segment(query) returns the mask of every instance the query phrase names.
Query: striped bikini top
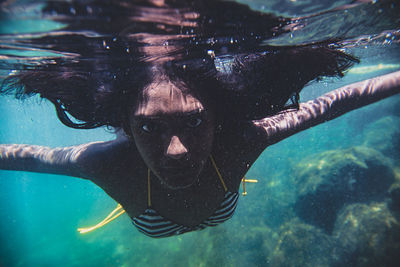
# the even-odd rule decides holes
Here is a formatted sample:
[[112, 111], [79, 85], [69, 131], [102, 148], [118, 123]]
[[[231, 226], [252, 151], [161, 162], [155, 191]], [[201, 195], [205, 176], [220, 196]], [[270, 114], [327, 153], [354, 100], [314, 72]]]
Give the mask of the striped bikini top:
[[215, 163], [214, 159], [210, 155], [210, 159], [215, 169], [225, 191], [224, 199], [216, 211], [207, 219], [201, 223], [195, 226], [187, 226], [176, 223], [159, 215], [155, 210], [151, 208], [150, 185], [150, 170], [148, 170], [148, 206], [144, 213], [138, 216], [132, 218], [132, 222], [138, 230], [148, 236], [156, 238], [168, 237], [181, 234], [192, 231], [201, 230], [207, 227], [211, 227], [219, 225], [232, 217], [237, 205], [239, 195], [238, 192], [229, 192]]

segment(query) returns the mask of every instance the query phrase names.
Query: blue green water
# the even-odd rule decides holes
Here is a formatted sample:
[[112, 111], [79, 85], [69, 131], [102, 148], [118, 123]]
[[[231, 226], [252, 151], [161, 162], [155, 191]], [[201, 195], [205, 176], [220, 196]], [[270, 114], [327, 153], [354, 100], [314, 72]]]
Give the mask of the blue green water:
[[[1, 230], [1, 258], [3, 266], [152, 266], [156, 265], [167, 266], [242, 266], [246, 264], [253, 266], [263, 266], [269, 262], [279, 238], [279, 229], [286, 221], [294, 216], [290, 208], [295, 198], [295, 189], [292, 182], [297, 176], [292, 169], [298, 161], [310, 155], [327, 150], [351, 147], [362, 144], [362, 131], [376, 120], [386, 116], [399, 117], [400, 98], [397, 96], [351, 113], [331, 122], [319, 126], [294, 136], [280, 143], [268, 148], [248, 174], [248, 178], [258, 178], [260, 183], [247, 185], [248, 195], [240, 199], [236, 214], [231, 220], [218, 227], [166, 239], [154, 240], [140, 234], [132, 225], [129, 218], [125, 215], [101, 229], [86, 235], [81, 235], [76, 231], [78, 227], [94, 225], [115, 208], [116, 203], [100, 189], [90, 182], [69, 177], [21, 172], [0, 171]], [[103, 129], [88, 131], [71, 130], [58, 122], [50, 105], [44, 102], [39, 105], [37, 100], [31, 100], [22, 104], [17, 101], [1, 98], [1, 116], [0, 139], [2, 143], [23, 143], [53, 146], [66, 146], [96, 140], [109, 139], [113, 136]], [[360, 78], [348, 76], [347, 80]], [[394, 158], [395, 161], [399, 164], [399, 158]], [[392, 125], [398, 129], [400, 125]], [[369, 118], [372, 114], [374, 121]]]
[[[296, 182], [299, 172], [299, 163], [316, 157], [325, 151], [337, 151], [358, 146], [369, 147], [382, 153], [386, 162], [397, 174], [395, 184], [400, 182], [400, 159], [396, 153], [385, 154], [383, 147], [390, 147], [399, 140], [400, 124], [400, 96], [395, 96], [351, 113], [291, 137], [266, 149], [246, 177], [259, 179], [258, 184], [247, 184], [248, 195], [240, 198], [238, 207], [234, 217], [220, 226], [165, 239], [151, 239], [139, 233], [132, 225], [127, 215], [122, 216], [108, 225], [92, 233], [82, 235], [77, 232], [77, 228], [96, 224], [115, 208], [116, 203], [99, 188], [90, 182], [70, 177], [22, 172], [0, 171], [0, 265], [5, 266], [319, 266], [324, 266], [331, 253], [322, 248], [326, 243], [320, 238], [301, 240], [291, 239], [290, 253], [283, 252], [283, 245], [288, 239], [288, 233], [297, 224], [306, 229], [317, 229], [303, 221], [292, 210], [298, 196]], [[0, 99], [0, 143], [20, 143], [42, 145], [54, 147], [80, 144], [91, 141], [113, 139], [113, 134], [106, 129], [86, 130], [73, 130], [62, 125], [57, 119], [53, 108], [49, 103], [33, 98], [23, 102], [4, 97]], [[302, 92], [302, 100], [310, 99], [330, 90], [352, 82], [395, 71], [396, 67], [361, 74], [349, 73], [343, 80], [330, 80], [312, 84]], [[362, 58], [362, 64], [356, 67], [373, 66], [380, 64], [400, 64], [397, 44], [353, 50]], [[382, 137], [378, 145], [367, 140], [371, 131]], [[388, 234], [397, 229], [399, 221], [391, 222]], [[335, 240], [331, 234], [322, 237]], [[341, 250], [339, 242], [332, 247]], [[369, 266], [368, 258], [366, 263], [359, 266]], [[394, 240], [394, 244], [399, 244], [400, 240]], [[382, 262], [386, 260], [383, 254]]]

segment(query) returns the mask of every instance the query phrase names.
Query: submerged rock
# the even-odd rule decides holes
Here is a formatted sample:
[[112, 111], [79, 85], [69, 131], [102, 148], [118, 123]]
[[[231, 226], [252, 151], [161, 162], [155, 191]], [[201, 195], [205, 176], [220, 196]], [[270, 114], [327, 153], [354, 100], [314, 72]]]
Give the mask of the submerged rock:
[[291, 267], [299, 266], [303, 267], [312, 266], [330, 266], [334, 255], [332, 252], [335, 248], [334, 239], [319, 229], [311, 225], [302, 223], [297, 220], [292, 220], [281, 227], [281, 231], [279, 240], [275, 249], [271, 256], [271, 266], [278, 267], [290, 266]]
[[400, 169], [395, 169], [396, 177], [396, 181], [391, 187], [389, 190], [390, 201], [389, 202], [389, 207], [393, 213], [394, 212], [400, 219]]
[[388, 190], [394, 181], [394, 174], [389, 162], [382, 154], [373, 149], [365, 147], [354, 147], [348, 149], [329, 151], [318, 154], [299, 163], [295, 168], [297, 180], [298, 193], [298, 197], [294, 207], [296, 214], [306, 222], [319, 227], [325, 230], [329, 233], [332, 231], [338, 211], [347, 203], [381, 201], [388, 195]]
[[373, 148], [377, 150], [386, 156], [387, 156], [398, 162], [400, 161], [400, 118], [395, 116], [386, 116], [372, 123], [365, 128], [363, 134], [364, 141], [363, 145]]
[[346, 206], [339, 214], [333, 230], [333, 236], [341, 246], [343, 250], [343, 254], [341, 256], [341, 260], [336, 264], [339, 266], [361, 266], [365, 267], [374, 266], [399, 266], [400, 258], [400, 224], [390, 212], [385, 203], [372, 203], [369, 205], [357, 203]]

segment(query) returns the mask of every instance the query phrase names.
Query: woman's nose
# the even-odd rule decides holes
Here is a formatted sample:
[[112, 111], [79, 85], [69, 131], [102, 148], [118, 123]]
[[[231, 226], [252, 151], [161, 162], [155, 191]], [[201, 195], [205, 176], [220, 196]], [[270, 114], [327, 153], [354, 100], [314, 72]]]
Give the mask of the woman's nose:
[[178, 136], [172, 136], [166, 152], [166, 155], [171, 158], [176, 159], [180, 159], [187, 154], [188, 151], [186, 147], [183, 145]]

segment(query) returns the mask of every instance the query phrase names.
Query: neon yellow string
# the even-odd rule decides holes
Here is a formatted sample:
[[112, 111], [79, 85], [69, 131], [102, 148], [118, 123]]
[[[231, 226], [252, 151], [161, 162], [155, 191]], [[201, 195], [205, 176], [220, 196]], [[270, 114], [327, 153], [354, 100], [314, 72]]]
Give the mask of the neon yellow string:
[[214, 167], [220, 180], [225, 192], [227, 192], [228, 191], [227, 186], [226, 186], [221, 174], [219, 171], [219, 170], [212, 156], [213, 155], [210, 155], [210, 159], [212, 163], [212, 164]]
[[256, 179], [248, 179], [244, 178], [244, 182], [251, 183], [258, 183], [258, 180]]
[[[104, 219], [100, 222], [94, 226], [90, 227], [82, 228], [78, 228], [78, 231], [82, 234], [84, 234], [92, 231], [96, 229], [100, 228], [114, 220], [124, 213], [125, 213], [125, 210], [123, 209], [121, 204], [118, 204], [116, 208]], [[216, 164], [212, 156], [213, 155], [210, 155], [210, 159], [214, 168], [215, 168], [218, 177], [226, 193], [228, 189]], [[149, 168], [148, 170], [148, 202], [148, 206], [151, 207], [151, 189], [150, 176], [151, 172]], [[259, 181], [255, 179], [246, 179], [244, 176], [242, 180], [243, 184], [243, 195], [246, 195], [247, 193], [245, 189], [245, 183], [247, 182], [252, 183], [256, 183]]]
[[242, 195], [245, 196], [247, 195], [246, 188], [245, 186], [246, 182], [251, 183], [256, 183], [259, 181], [255, 179], [246, 179], [246, 177], [243, 177], [242, 180], [242, 184], [243, 190]]
[[150, 178], [150, 174], [151, 172], [149, 168], [148, 169], [148, 207], [151, 207], [151, 189]]
[[[78, 231], [82, 234], [90, 232], [103, 226], [107, 224], [115, 219], [124, 213], [125, 213], [125, 211], [119, 203], [117, 206], [106, 218], [96, 225], [91, 227], [83, 228], [78, 228]], [[114, 214], [119, 211], [120, 212], [115, 215]]]

